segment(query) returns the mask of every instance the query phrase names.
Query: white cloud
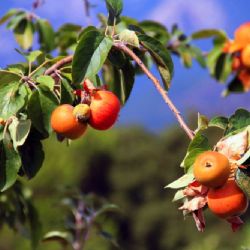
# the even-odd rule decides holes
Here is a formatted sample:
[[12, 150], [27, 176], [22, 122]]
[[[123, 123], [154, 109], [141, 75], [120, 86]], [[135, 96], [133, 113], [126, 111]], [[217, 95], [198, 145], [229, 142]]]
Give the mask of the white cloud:
[[204, 28], [225, 28], [227, 21], [227, 17], [223, 9], [218, 0], [166, 0], [162, 0], [152, 11], [147, 18], [156, 20], [163, 23], [168, 26], [172, 25], [174, 23], [178, 23], [182, 29], [188, 29], [192, 31]]

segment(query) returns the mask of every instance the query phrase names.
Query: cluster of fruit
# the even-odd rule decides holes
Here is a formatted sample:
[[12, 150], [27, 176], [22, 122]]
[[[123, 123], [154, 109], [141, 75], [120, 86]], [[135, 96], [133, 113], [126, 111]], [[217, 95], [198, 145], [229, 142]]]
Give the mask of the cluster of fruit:
[[232, 71], [236, 73], [238, 78], [242, 84], [245, 91], [250, 90], [250, 22], [248, 22], [243, 24], [237, 29], [236, 30], [234, 36], [234, 40], [230, 40], [225, 43], [223, 50], [223, 52], [227, 53], [232, 54], [233, 58], [232, 65]]
[[59, 106], [52, 112], [51, 119], [51, 126], [54, 131], [59, 135], [66, 138], [71, 139], [76, 139], [83, 135], [87, 128], [88, 124], [93, 128], [99, 130], [106, 130], [113, 126], [117, 119], [120, 109], [120, 102], [116, 95], [109, 91], [105, 90], [92, 88], [93, 89], [87, 89], [81, 90], [75, 92], [76, 96], [83, 97], [85, 98], [81, 98], [81, 103], [75, 106], [75, 107], [69, 104], [63, 104]]
[[206, 151], [197, 156], [195, 161], [193, 170], [195, 179], [201, 184], [208, 188], [207, 197], [207, 201], [208, 207], [213, 213], [221, 218], [225, 219], [229, 219], [233, 217], [238, 216], [244, 213], [248, 206], [248, 199], [242, 190], [238, 186], [235, 181], [235, 168], [224, 154], [214, 151]]

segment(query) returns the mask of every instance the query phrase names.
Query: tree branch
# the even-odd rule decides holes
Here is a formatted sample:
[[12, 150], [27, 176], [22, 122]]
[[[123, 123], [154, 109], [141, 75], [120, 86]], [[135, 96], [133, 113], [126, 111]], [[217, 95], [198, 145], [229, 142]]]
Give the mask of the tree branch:
[[160, 82], [148, 69], [138, 56], [122, 42], [118, 42], [114, 44], [114, 48], [115, 47], [131, 57], [139, 66], [148, 77], [153, 83], [165, 102], [173, 113], [177, 119], [180, 125], [186, 133], [191, 140], [194, 138], [194, 133], [188, 126], [185, 122], [180, 113], [168, 96], [167, 92], [163, 89], [160, 83]]
[[[191, 140], [194, 138], [194, 133], [188, 126], [185, 122], [180, 112], [175, 106], [169, 97], [167, 93], [163, 88], [160, 83], [160, 82], [148, 69], [138, 56], [122, 42], [116, 42], [115, 44], [114, 42], [114, 47], [122, 51], [131, 57], [139, 66], [148, 77], [153, 83], [157, 90], [159, 92], [163, 99], [175, 116], [180, 125], [186, 133]], [[57, 71], [60, 68], [66, 64], [72, 62], [73, 56], [71, 55], [64, 58], [46, 70], [44, 74], [47, 75], [51, 75]]]
[[54, 73], [60, 68], [66, 64], [71, 63], [73, 59], [73, 55], [70, 55], [62, 59], [53, 65], [45, 71], [44, 75], [50, 75]]

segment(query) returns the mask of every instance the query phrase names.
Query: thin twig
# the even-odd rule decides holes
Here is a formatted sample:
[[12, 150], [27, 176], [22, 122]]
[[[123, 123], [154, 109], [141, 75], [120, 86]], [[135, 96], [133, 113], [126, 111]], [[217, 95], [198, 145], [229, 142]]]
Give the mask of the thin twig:
[[52, 66], [45, 71], [44, 75], [50, 75], [57, 71], [59, 69], [66, 64], [71, 63], [73, 58], [73, 55], [70, 55], [60, 60]]
[[32, 5], [33, 10], [37, 9], [38, 8], [44, 4], [46, 2], [43, 0], [35, 0]]
[[84, 4], [85, 15], [86, 15], [88, 25], [91, 25], [92, 21], [90, 15], [90, 11], [91, 5], [89, 1], [90, 0], [83, 0]]
[[[122, 51], [131, 57], [139, 66], [148, 77], [153, 83], [165, 102], [169, 107], [171, 111], [172, 111], [180, 125], [186, 133], [191, 140], [194, 138], [194, 133], [188, 126], [185, 122], [180, 112], [175, 106], [169, 97], [167, 93], [163, 88], [160, 83], [160, 82], [148, 69], [138, 56], [122, 42], [116, 42], [115, 44], [114, 42], [114, 47]], [[60, 68], [64, 65], [69, 63], [72, 62], [73, 56], [68, 56], [59, 61], [51, 67], [46, 70], [44, 74], [49, 75], [53, 74], [56, 70]]]
[[132, 58], [139, 66], [148, 77], [153, 83], [155, 86], [157, 90], [161, 95], [166, 104], [168, 105], [170, 109], [174, 114], [178, 121], [180, 125], [184, 130], [188, 136], [191, 140], [194, 138], [194, 133], [188, 126], [185, 122], [181, 115], [181, 114], [170, 99], [167, 93], [162, 87], [159, 80], [152, 74], [138, 56], [122, 42], [118, 42], [113, 45], [118, 49], [121, 50]]

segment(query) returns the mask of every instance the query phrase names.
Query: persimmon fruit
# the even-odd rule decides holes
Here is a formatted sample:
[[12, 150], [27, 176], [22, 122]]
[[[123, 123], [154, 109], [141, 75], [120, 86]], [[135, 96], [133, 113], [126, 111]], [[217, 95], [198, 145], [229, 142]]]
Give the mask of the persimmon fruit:
[[208, 206], [211, 211], [212, 212], [219, 217], [225, 219], [227, 219], [234, 216], [238, 216], [244, 213], [246, 210], [248, 206], [248, 200], [246, 196], [242, 190], [238, 187], [234, 180], [230, 180], [226, 182], [226, 184], [219, 188], [215, 189], [209, 189], [207, 197]]
[[221, 186], [226, 182], [230, 174], [230, 166], [228, 158], [222, 154], [218, 152], [214, 151], [206, 151], [197, 156], [194, 163], [194, 168], [193, 170], [195, 179], [203, 185], [207, 186], [208, 187], [213, 187], [213, 188]]
[[120, 102], [116, 95], [114, 94], [110, 91], [102, 90], [97, 90], [99, 91], [95, 91], [91, 94], [90, 113], [90, 117], [88, 122], [92, 128], [99, 130], [106, 130], [113, 126], [117, 119], [119, 114], [120, 108]]
[[233, 58], [232, 65], [232, 69], [233, 71], [237, 71], [241, 69], [243, 65], [242, 64], [241, 58], [237, 56], [234, 56]]
[[243, 69], [243, 71], [242, 69], [238, 75], [238, 79], [240, 80], [245, 91], [248, 91], [250, 88], [250, 69]]
[[234, 34], [234, 39], [233, 41], [229, 40], [225, 43], [223, 50], [226, 53], [232, 53], [242, 51], [246, 46], [250, 44], [250, 22], [246, 22], [238, 27], [235, 31]]
[[59, 106], [52, 112], [51, 119], [51, 126], [54, 131], [59, 134], [69, 139], [76, 139], [83, 135], [87, 128], [87, 123], [85, 123], [79, 122], [75, 115], [73, 113], [74, 107], [68, 104], [64, 104]]
[[235, 43], [239, 44], [243, 47], [248, 46], [246, 45], [250, 44], [250, 22], [246, 22], [241, 25], [236, 29], [234, 34], [235, 38]]
[[246, 67], [250, 68], [250, 44], [244, 48], [241, 53], [241, 58], [242, 64]]

